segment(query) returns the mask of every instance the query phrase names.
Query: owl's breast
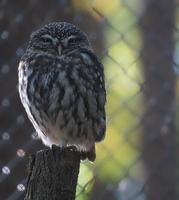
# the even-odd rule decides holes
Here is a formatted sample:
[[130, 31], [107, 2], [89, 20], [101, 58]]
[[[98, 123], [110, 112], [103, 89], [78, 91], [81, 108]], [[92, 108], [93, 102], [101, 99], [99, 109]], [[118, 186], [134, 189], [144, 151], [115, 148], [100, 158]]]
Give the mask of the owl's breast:
[[90, 60], [91, 58], [86, 54], [80, 54], [76, 57], [72, 57], [72, 59], [56, 60], [51, 59], [51, 57], [41, 56], [37, 58], [36, 62], [32, 64], [22, 63], [19, 66], [19, 91], [22, 102], [31, 121], [45, 144], [58, 144], [59, 140], [66, 141], [70, 144], [87, 144], [93, 142], [97, 138], [96, 135], [100, 135], [98, 141], [102, 136], [104, 131], [103, 130], [105, 120], [104, 117], [104, 108], [105, 94], [100, 84], [98, 83], [99, 77], [96, 65]]

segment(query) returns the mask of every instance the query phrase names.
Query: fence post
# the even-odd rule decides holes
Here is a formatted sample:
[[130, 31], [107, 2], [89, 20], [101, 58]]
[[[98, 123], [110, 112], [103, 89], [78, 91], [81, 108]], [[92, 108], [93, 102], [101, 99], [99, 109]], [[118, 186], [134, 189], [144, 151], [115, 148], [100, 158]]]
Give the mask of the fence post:
[[79, 171], [80, 163], [80, 153], [72, 149], [62, 149], [53, 145], [52, 149], [39, 151], [34, 155], [30, 157], [29, 166], [29, 173], [27, 186], [26, 195], [24, 200], [74, 200], [75, 198], [76, 188]]
[[145, 111], [143, 116], [142, 125], [142, 146], [143, 158], [147, 173], [147, 178], [145, 186], [146, 200], [173, 200], [177, 199], [177, 181], [178, 183], [177, 155], [176, 142], [178, 137], [175, 125], [175, 114], [176, 106], [175, 102], [176, 98], [176, 75], [174, 71], [174, 64], [173, 60], [174, 48], [174, 35], [175, 13], [175, 9], [176, 5], [174, 0], [144, 0], [144, 10], [141, 18], [140, 25], [143, 43], [141, 54], [141, 59], [143, 68], [144, 82], [143, 90]]

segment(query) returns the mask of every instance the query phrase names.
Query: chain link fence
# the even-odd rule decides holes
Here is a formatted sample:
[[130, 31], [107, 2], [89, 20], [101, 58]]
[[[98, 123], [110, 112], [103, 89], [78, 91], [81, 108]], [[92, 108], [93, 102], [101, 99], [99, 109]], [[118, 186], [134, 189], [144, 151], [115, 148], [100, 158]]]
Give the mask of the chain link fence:
[[179, 84], [178, 80], [179, 68], [179, 2], [172, 0], [143, 0], [113, 0], [109, 1], [105, 0], [56, 0], [52, 1], [34, 0], [0, 0], [0, 86], [1, 90], [0, 99], [0, 200], [19, 200], [24, 198], [27, 174], [26, 170], [29, 154], [45, 148], [39, 140], [22, 107], [17, 91], [17, 74], [18, 62], [26, 47], [31, 32], [43, 25], [53, 21], [66, 21], [77, 25], [86, 32], [95, 51], [104, 65], [105, 69], [107, 96], [107, 132], [105, 141], [97, 145], [97, 160], [94, 164], [82, 161], [76, 196], [76, 200], [174, 200], [178, 199], [179, 184], [178, 161], [178, 142], [179, 136], [178, 117], [178, 98]]

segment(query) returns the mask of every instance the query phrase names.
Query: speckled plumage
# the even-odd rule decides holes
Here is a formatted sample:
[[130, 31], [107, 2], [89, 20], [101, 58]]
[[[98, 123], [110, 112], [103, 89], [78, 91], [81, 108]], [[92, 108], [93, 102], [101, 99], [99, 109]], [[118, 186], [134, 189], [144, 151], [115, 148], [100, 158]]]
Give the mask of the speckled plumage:
[[69, 23], [61, 22], [54, 22], [32, 33], [28, 47], [19, 64], [19, 92], [22, 103], [33, 125], [44, 144], [51, 147], [53, 143], [62, 147], [69, 146], [76, 146], [79, 151], [85, 152], [88, 159], [93, 161], [95, 159], [94, 144], [100, 141], [104, 138], [106, 125], [105, 118], [105, 101], [106, 97], [104, 80], [103, 67], [94, 54], [87, 39], [86, 35], [75, 26]]

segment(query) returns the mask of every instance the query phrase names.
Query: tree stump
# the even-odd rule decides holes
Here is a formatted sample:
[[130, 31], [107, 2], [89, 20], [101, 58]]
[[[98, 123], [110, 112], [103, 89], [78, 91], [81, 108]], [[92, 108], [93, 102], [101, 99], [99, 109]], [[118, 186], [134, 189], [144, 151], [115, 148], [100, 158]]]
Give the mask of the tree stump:
[[24, 200], [75, 200], [76, 187], [78, 178], [80, 163], [80, 153], [76, 151], [76, 150], [72, 148], [62, 149], [59, 147], [53, 146], [52, 149], [40, 151], [30, 157], [29, 166], [29, 172], [27, 186], [26, 194]]

